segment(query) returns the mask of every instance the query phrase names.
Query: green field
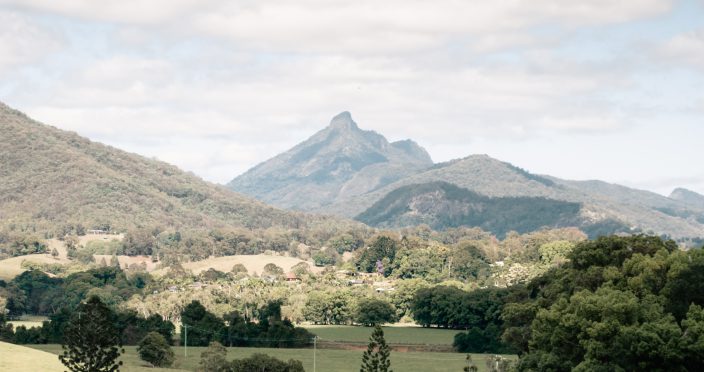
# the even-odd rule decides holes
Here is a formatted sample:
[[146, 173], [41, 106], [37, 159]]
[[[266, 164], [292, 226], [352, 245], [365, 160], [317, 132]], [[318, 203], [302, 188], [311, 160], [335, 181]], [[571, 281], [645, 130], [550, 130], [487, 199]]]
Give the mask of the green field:
[[14, 329], [20, 326], [25, 326], [26, 328], [41, 327], [44, 321], [48, 320], [48, 317], [40, 316], [36, 316], [24, 315], [18, 320], [9, 321], [8, 323], [13, 325]]
[[0, 371], [31, 371], [54, 372], [63, 372], [64, 368], [55, 355], [38, 350], [31, 349], [21, 345], [16, 345], [3, 342], [0, 342]]
[[[439, 345], [452, 345], [454, 336], [462, 331], [431, 328], [411, 327], [383, 327], [385, 339], [389, 344], [416, 344]], [[308, 326], [307, 329], [318, 336], [321, 340], [327, 341], [368, 342], [373, 328], [354, 326]]]
[[[431, 372], [460, 371], [465, 364], [465, 355], [457, 353], [403, 353], [391, 352], [392, 370], [407, 372]], [[320, 372], [358, 372], [360, 367], [362, 351], [328, 350], [316, 350], [316, 370]], [[228, 359], [247, 357], [254, 353], [265, 353], [285, 360], [293, 358], [302, 361], [307, 372], [313, 371], [313, 349], [277, 349], [255, 348], [228, 348]], [[188, 358], [184, 358], [184, 349], [180, 347], [174, 347], [177, 358], [172, 370], [183, 370], [192, 371], [197, 368], [201, 352], [205, 349], [201, 347], [188, 347]], [[125, 347], [126, 354], [122, 358], [124, 364], [120, 371], [128, 372], [171, 371], [168, 369], [157, 369], [149, 367], [146, 363], [139, 360], [135, 347]], [[32, 348], [56, 354], [60, 353], [61, 349], [60, 345], [31, 345]], [[473, 355], [473, 359], [481, 371], [485, 371], [485, 355]], [[29, 372], [36, 369], [28, 369]]]

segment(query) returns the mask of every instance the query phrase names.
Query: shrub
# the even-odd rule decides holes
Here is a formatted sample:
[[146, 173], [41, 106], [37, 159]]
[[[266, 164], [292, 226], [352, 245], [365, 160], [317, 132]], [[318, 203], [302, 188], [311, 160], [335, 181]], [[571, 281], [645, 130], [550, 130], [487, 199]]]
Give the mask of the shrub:
[[156, 367], [168, 367], [173, 363], [174, 355], [170, 345], [162, 335], [156, 332], [149, 332], [140, 342], [137, 349], [141, 359], [150, 363]]

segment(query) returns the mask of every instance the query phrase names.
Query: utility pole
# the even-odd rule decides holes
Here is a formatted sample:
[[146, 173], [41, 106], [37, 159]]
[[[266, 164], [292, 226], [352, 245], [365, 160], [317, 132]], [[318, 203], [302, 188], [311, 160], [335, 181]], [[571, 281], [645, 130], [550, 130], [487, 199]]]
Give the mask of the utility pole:
[[317, 335], [313, 338], [314, 346], [313, 364], [314, 370], [313, 368], [313, 372], [317, 372], [316, 369], [316, 360], [317, 342], [318, 337]]
[[187, 332], [188, 326], [185, 324], [183, 325], [185, 333], [184, 338], [184, 357], [188, 358], [187, 357]]

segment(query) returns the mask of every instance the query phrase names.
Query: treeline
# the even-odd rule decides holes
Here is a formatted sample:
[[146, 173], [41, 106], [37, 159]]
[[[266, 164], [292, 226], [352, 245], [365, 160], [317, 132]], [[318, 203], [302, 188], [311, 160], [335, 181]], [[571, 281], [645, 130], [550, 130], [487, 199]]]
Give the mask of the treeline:
[[216, 341], [226, 346], [256, 347], [292, 348], [308, 346], [315, 335], [300, 327], [295, 327], [287, 318], [282, 318], [281, 311], [281, 302], [273, 301], [254, 312], [257, 317], [246, 317], [236, 311], [231, 312], [220, 318], [208, 311], [197, 301], [192, 301], [183, 311], [181, 315], [182, 324], [180, 333], [181, 344], [185, 344], [187, 336], [188, 345], [199, 346], [207, 346], [212, 342]]
[[[221, 318], [208, 311], [196, 300], [185, 307], [181, 314], [180, 345], [206, 346], [215, 341], [219, 342], [227, 346], [289, 348], [304, 347], [310, 344], [315, 335], [302, 328], [296, 327], [287, 319], [281, 317], [281, 302], [273, 301], [255, 312], [256, 318], [246, 318], [234, 311]], [[71, 309], [65, 307], [53, 314], [39, 327], [28, 328], [24, 326], [13, 327], [7, 320], [5, 316], [0, 314], [0, 340], [20, 344], [64, 343], [66, 326], [77, 317], [76, 307]], [[117, 312], [109, 307], [109, 320], [119, 335], [121, 345], [136, 345], [151, 332], [159, 333], [170, 345], [173, 341], [175, 328], [172, 322], [164, 320], [162, 316], [155, 314], [145, 318], [130, 310]], [[99, 299], [96, 295], [89, 297]]]
[[[49, 316], [49, 320], [43, 322], [42, 326], [29, 328], [22, 325], [15, 328], [9, 323], [4, 315], [0, 315], [0, 340], [18, 344], [62, 344], [65, 340], [65, 332], [67, 325], [79, 314], [75, 312], [75, 308], [63, 308]], [[148, 333], [153, 332], [159, 333], [167, 340], [172, 340], [174, 335], [175, 327], [170, 321], [166, 321], [160, 316], [156, 314], [144, 318], [132, 310], [116, 312], [111, 310], [109, 319], [119, 335], [119, 339], [123, 345], [137, 345]]]
[[48, 315], [56, 312], [63, 308], [73, 309], [84, 299], [92, 295], [100, 296], [101, 300], [110, 306], [114, 306], [129, 299], [133, 295], [142, 293], [151, 281], [151, 276], [146, 273], [132, 273], [128, 276], [120, 267], [110, 266], [93, 268], [87, 271], [71, 274], [64, 278], [52, 277], [41, 271], [37, 270], [26, 271], [7, 283], [0, 280], [0, 297], [5, 298], [6, 302], [5, 307], [10, 318], [18, 317], [25, 313], [37, 315]]
[[[418, 291], [413, 304], [414, 316], [419, 323], [429, 326], [468, 328], [468, 332], [460, 334], [454, 339], [458, 350], [476, 352], [515, 350], [520, 356], [518, 371], [571, 371], [622, 370], [698, 371], [704, 368], [704, 252], [700, 248], [681, 252], [673, 241], [647, 236], [612, 236], [579, 243], [567, 256], [567, 261], [525, 284], [506, 289], [490, 289], [468, 292], [442, 287]], [[486, 341], [495, 346], [494, 350], [486, 350]]]
[[638, 236], [634, 237], [605, 237], [578, 245], [570, 256], [569, 263], [538, 278], [527, 286], [530, 296], [523, 302], [507, 305], [503, 316], [506, 322], [505, 340], [519, 349], [522, 354], [519, 366], [521, 370], [604, 370], [608, 369], [643, 370], [696, 371], [704, 369], [704, 254], [700, 248], [681, 252], [673, 241], [665, 241], [657, 237]]
[[424, 288], [416, 292], [411, 309], [414, 321], [425, 327], [435, 327], [467, 330], [467, 333], [458, 334], [454, 341], [454, 346], [459, 351], [481, 353], [511, 353], [516, 351], [510, 346], [500, 340], [503, 330], [502, 311], [505, 305], [517, 300], [520, 295], [515, 289], [497, 288], [479, 289], [469, 292], [453, 287], [440, 286], [431, 288]]

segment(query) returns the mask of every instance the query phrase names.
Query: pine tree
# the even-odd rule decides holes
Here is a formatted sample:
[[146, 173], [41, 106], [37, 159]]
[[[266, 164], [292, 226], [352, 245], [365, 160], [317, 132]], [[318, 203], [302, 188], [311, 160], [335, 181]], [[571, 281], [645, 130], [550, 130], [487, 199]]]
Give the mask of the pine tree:
[[122, 352], [119, 335], [113, 324], [114, 315], [111, 311], [97, 296], [93, 296], [86, 302], [78, 306], [64, 332], [63, 354], [59, 356], [60, 361], [72, 372], [111, 372], [118, 371], [122, 362], [116, 361]]
[[473, 363], [472, 358], [470, 354], [467, 354], [465, 359], [467, 363], [467, 366], [463, 368], [463, 371], [466, 372], [476, 372], [478, 371], [478, 367]]
[[390, 349], [385, 340], [383, 330], [378, 324], [374, 329], [369, 341], [368, 349], [364, 352], [360, 372], [393, 372], [390, 368]]
[[118, 258], [116, 254], [113, 254], [110, 261], [110, 266], [115, 267], [119, 269], [120, 268], [120, 264]]

